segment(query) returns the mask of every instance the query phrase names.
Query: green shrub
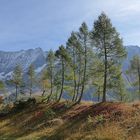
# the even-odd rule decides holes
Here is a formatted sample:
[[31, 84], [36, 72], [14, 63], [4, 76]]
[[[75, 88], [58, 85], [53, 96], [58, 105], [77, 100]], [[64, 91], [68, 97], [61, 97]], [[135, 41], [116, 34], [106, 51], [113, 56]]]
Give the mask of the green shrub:
[[21, 110], [32, 105], [36, 104], [36, 99], [34, 98], [30, 98], [27, 100], [22, 99], [20, 100], [15, 102], [14, 105], [15, 110]]

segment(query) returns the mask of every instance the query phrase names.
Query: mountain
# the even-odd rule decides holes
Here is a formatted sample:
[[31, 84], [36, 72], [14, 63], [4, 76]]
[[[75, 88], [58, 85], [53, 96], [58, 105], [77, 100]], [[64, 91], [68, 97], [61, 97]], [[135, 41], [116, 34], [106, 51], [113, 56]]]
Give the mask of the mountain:
[[[19, 64], [21, 65], [25, 73], [26, 73], [30, 64], [34, 64], [34, 68], [35, 66], [36, 73], [40, 73], [46, 65], [46, 60], [47, 52], [43, 51], [41, 48], [37, 48], [35, 49], [23, 50], [15, 52], [8, 52], [0, 51], [0, 79], [3, 80], [10, 78], [13, 71], [16, 65]], [[128, 54], [126, 59], [125, 60], [123, 64], [123, 70], [126, 70], [128, 68], [130, 60], [131, 60], [134, 55], [139, 54], [140, 54], [140, 47], [138, 46], [125, 46], [126, 49]]]
[[127, 53], [127, 57], [124, 62], [123, 65], [123, 70], [126, 70], [129, 66], [130, 61], [134, 55], [140, 55], [140, 47], [139, 46], [135, 46], [131, 45], [129, 46], [125, 46]]
[[28, 69], [28, 67], [32, 64], [34, 64], [34, 66], [36, 70], [37, 74], [38, 73], [45, 67], [46, 59], [46, 57], [47, 53], [45, 52], [40, 48], [36, 48], [36, 49], [23, 50], [15, 52], [8, 52], [0, 51], [0, 79], [5, 79], [10, 78], [11, 75], [16, 65], [19, 64], [22, 66], [24, 72], [26, 73]]

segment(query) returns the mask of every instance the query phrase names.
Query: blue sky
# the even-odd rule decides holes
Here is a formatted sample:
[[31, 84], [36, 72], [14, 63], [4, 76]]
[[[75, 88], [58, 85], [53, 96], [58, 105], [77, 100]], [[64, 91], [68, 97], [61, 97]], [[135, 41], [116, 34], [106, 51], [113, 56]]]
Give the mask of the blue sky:
[[65, 43], [72, 30], [77, 31], [82, 22], [86, 21], [91, 30], [93, 23], [97, 18], [99, 14], [103, 11], [111, 18], [113, 24], [117, 29], [120, 33], [124, 41], [124, 45], [140, 45], [140, 0], [0, 0], [0, 50], [11, 51], [40, 47], [44, 49], [44, 50], [55, 49], [60, 45]]

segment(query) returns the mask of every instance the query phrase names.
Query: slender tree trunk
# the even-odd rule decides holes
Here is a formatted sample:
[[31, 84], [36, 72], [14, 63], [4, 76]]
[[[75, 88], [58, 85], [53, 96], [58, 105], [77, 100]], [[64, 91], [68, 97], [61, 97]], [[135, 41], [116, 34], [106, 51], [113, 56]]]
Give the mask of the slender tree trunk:
[[18, 88], [17, 84], [16, 87], [16, 100], [17, 100]]
[[98, 102], [100, 102], [100, 88], [99, 86], [98, 93]]
[[51, 69], [51, 88], [50, 95], [48, 97], [48, 102], [49, 102], [51, 97], [53, 93], [53, 76], [52, 67]]
[[103, 53], [105, 53], [105, 57], [104, 68], [104, 80], [103, 91], [103, 95], [102, 102], [106, 102], [106, 94], [107, 80], [107, 51], [105, 45], [104, 48], [105, 52]]
[[74, 101], [76, 102], [78, 98], [80, 86], [80, 82], [81, 80], [80, 76], [80, 72], [79, 70], [79, 74], [78, 78], [79, 76], [78, 81], [77, 87], [76, 94]]
[[42, 93], [42, 101], [43, 103], [46, 99], [43, 98], [45, 94], [46, 90], [44, 89]]
[[32, 94], [32, 82], [31, 80], [30, 87], [30, 98]]
[[58, 99], [58, 95], [59, 89], [60, 88], [56, 87], [56, 92], [55, 101], [59, 100]]
[[74, 73], [74, 94], [72, 100], [73, 102], [76, 96], [76, 89], [77, 85], [76, 78], [75, 70]]
[[78, 100], [78, 103], [80, 103], [84, 93], [85, 86], [86, 78], [87, 64], [87, 52], [86, 39], [85, 39], [84, 43], [85, 49], [84, 56], [85, 54], [84, 58], [85, 56], [84, 61], [84, 72], [83, 76], [82, 87], [80, 96]]
[[46, 91], [44, 90], [43, 89], [42, 96], [43, 97]]
[[77, 85], [76, 74], [75, 66], [76, 64], [76, 60], [75, 51], [73, 47], [73, 71], [74, 81], [73, 79], [74, 84], [74, 88], [73, 91], [74, 89], [74, 94], [72, 100], [73, 102], [76, 96], [76, 89]]
[[100, 91], [98, 94], [98, 102], [100, 102]]
[[76, 102], [78, 98], [80, 86], [81, 78], [81, 55], [79, 51], [79, 65], [78, 78], [77, 88], [76, 92], [75, 101]]
[[51, 77], [51, 87], [50, 98], [52, 96], [53, 92], [53, 77]]
[[64, 85], [64, 73], [65, 75], [64, 68], [64, 61], [62, 57], [62, 79], [61, 88], [60, 97], [59, 95], [58, 101], [60, 101], [63, 93]]

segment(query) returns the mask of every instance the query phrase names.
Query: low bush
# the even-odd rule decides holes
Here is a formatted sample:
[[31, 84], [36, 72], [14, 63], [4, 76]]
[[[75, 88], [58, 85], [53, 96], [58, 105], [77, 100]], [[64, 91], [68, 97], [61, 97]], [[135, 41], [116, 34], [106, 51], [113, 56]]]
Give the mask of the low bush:
[[31, 105], [37, 104], [36, 103], [36, 99], [34, 98], [30, 98], [27, 100], [20, 100], [15, 102], [14, 105], [14, 109], [17, 110], [21, 110]]

